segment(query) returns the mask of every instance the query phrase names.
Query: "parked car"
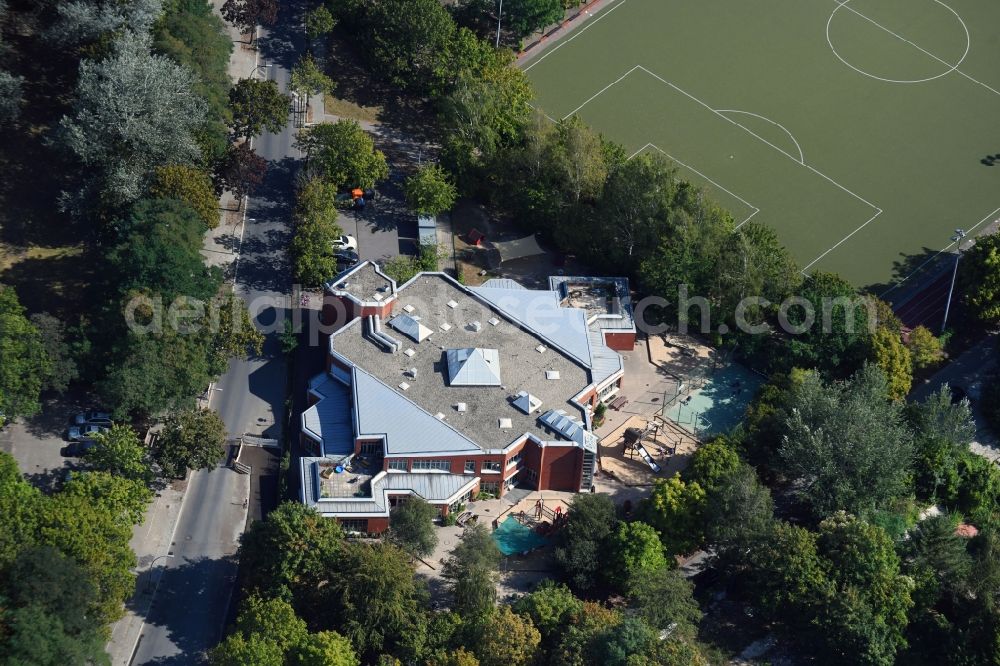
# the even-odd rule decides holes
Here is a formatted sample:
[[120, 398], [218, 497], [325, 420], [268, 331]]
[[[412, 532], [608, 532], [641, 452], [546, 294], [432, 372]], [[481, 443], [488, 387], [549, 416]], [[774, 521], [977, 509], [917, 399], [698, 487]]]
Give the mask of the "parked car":
[[331, 243], [335, 251], [348, 250], [357, 251], [358, 247], [356, 239], [352, 236], [348, 235], [341, 235]]
[[110, 427], [112, 424], [111, 413], [94, 410], [90, 410], [76, 415], [73, 421], [75, 425], [80, 425], [93, 424], [106, 426]]
[[336, 261], [340, 270], [352, 267], [360, 262], [360, 258], [358, 254], [351, 250], [342, 250], [335, 253]]
[[85, 425], [75, 425], [70, 427], [67, 432], [67, 438], [71, 441], [79, 441], [91, 438], [95, 435], [108, 431], [110, 427], [96, 424], [87, 424]]
[[83, 439], [79, 441], [72, 442], [63, 449], [61, 453], [64, 457], [80, 457], [97, 446], [96, 440], [90, 439]]

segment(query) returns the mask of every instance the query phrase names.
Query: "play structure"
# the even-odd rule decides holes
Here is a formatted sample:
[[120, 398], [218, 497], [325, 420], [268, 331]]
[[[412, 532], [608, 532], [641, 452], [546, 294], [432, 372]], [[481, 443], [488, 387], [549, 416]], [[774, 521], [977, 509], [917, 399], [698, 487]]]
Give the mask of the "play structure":
[[629, 428], [625, 430], [624, 436], [626, 452], [630, 455], [638, 454], [641, 459], [647, 464], [654, 473], [659, 473], [661, 469], [660, 465], [655, 462], [650, 454], [642, 444], [642, 440], [651, 434], [655, 444], [660, 425], [654, 421], [648, 423], [645, 429], [635, 428]]

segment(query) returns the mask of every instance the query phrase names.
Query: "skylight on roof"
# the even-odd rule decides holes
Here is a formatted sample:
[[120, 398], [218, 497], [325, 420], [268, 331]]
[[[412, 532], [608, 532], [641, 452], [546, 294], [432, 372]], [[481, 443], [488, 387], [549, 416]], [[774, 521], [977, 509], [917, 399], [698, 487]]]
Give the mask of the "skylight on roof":
[[493, 317], [488, 320], [489, 324], [493, 326], [497, 326], [500, 322], [499, 318]]
[[455, 406], [456, 411], [461, 412], [466, 412], [467, 410], [467, 404], [464, 402], [458, 402]]
[[445, 414], [439, 412], [435, 414], [435, 417], [440, 420], [444, 420], [445, 418]]
[[450, 300], [447, 302], [447, 306], [452, 309], [453, 309], [457, 308], [458, 304], [455, 300]]
[[546, 370], [545, 375], [547, 380], [560, 380], [560, 372], [556, 370]]
[[402, 391], [406, 391], [410, 386], [409, 384], [405, 382], [401, 382], [398, 386]]
[[465, 348], [446, 350], [446, 357], [450, 386], [501, 386], [499, 355], [497, 349]]
[[396, 316], [389, 321], [388, 324], [414, 341], [419, 343], [428, 338], [434, 332], [425, 326], [416, 318], [406, 314]]
[[444, 331], [448, 331], [453, 327], [448, 323], [446, 322], [442, 324], [441, 323], [440, 328]]
[[383, 300], [384, 296], [382, 293], [374, 293], [373, 297], [375, 301], [379, 301]]
[[512, 402], [514, 406], [526, 414], [530, 414], [539, 409], [542, 404], [541, 400], [525, 391], [520, 391]]
[[547, 350], [546, 349], [545, 345], [540, 344], [534, 348], [539, 353], [543, 353]]
[[412, 305], [408, 304], [402, 307], [405, 312], [410, 313], [414, 312], [415, 308]]
[[512, 419], [508, 418], [499, 418], [498, 421], [498, 427], [501, 429], [509, 429], [513, 427]]
[[408, 357], [412, 357], [415, 355], [415, 351], [411, 348], [407, 348], [403, 353]]

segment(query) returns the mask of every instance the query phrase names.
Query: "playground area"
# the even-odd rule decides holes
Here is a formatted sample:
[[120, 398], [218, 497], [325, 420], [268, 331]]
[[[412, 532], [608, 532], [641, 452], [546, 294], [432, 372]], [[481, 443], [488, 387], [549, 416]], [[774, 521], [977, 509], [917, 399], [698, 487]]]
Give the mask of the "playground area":
[[639, 415], [633, 415], [601, 440], [599, 448], [600, 454], [600, 468], [602, 473], [628, 486], [649, 486], [658, 478], [668, 478], [686, 467], [699, 442], [692, 434], [657, 416], [646, 417]]
[[668, 377], [659, 416], [681, 428], [696, 438], [703, 439], [728, 431], [740, 422], [749, 404], [765, 380], [740, 364], [731, 361], [723, 354], [688, 336], [670, 334], [650, 338], [649, 347], [650, 358]]

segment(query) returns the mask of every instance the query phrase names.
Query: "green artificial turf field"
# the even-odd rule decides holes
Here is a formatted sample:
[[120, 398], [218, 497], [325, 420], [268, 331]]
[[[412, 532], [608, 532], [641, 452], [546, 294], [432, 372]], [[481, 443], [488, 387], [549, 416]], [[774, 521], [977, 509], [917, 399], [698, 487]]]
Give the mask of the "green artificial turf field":
[[[625, 144], [630, 153], [656, 150], [673, 160], [684, 177], [703, 186], [740, 222], [751, 219], [773, 227], [806, 271], [831, 270], [880, 293], [950, 246], [956, 227], [972, 232], [1000, 217], [1000, 3], [992, 0], [741, 0], [619, 0], [523, 65], [536, 88], [538, 107], [555, 120], [575, 113], [607, 137]], [[990, 154], [998, 157], [996, 167], [983, 163]]]

